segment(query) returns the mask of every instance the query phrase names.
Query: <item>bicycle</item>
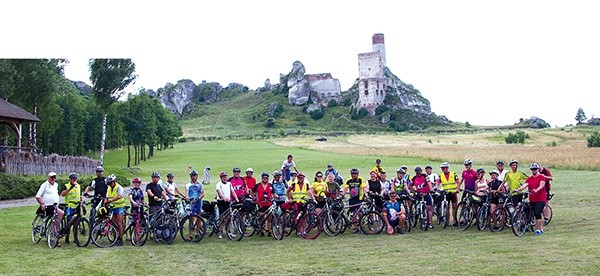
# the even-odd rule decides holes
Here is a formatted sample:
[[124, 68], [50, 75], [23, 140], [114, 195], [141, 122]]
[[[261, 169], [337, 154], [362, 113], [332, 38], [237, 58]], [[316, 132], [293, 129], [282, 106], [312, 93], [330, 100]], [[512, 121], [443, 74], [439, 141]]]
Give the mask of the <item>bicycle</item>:
[[499, 203], [502, 203], [502, 206], [497, 208], [490, 216], [489, 225], [490, 223], [490, 230], [493, 232], [498, 232], [502, 231], [506, 227], [512, 227], [510, 220], [514, 211], [512, 200], [508, 194], [499, 194]]
[[305, 239], [316, 239], [322, 231], [322, 223], [320, 217], [315, 212], [315, 204], [312, 200], [308, 200], [297, 212], [290, 208], [282, 212], [281, 216], [278, 218], [277, 223], [278, 227], [282, 227], [283, 232], [283, 236], [288, 236], [295, 230], [298, 236], [300, 236]]
[[69, 230], [72, 226], [73, 230], [73, 235], [74, 243], [79, 247], [86, 247], [89, 243], [91, 239], [90, 234], [90, 222], [85, 216], [87, 212], [85, 206], [92, 203], [79, 201], [77, 202], [71, 202], [77, 204], [75, 208], [75, 214], [74, 212], [73, 217], [69, 222], [66, 215], [62, 218], [65, 222], [66, 228], [66, 244], [69, 240]]
[[202, 209], [203, 210], [200, 216], [205, 219], [206, 229], [205, 236], [207, 233], [209, 237], [215, 233], [219, 233], [219, 224], [218, 226], [219, 221], [218, 210], [216, 201], [203, 201]]
[[521, 194], [523, 194], [523, 198], [517, 206], [513, 215], [512, 222], [512, 231], [515, 236], [523, 236], [528, 229], [533, 232], [535, 227], [535, 218], [528, 197], [529, 193], [525, 192]]
[[382, 197], [375, 193], [368, 193], [363, 206], [363, 210], [364, 212], [361, 218], [360, 217], [359, 225], [362, 232], [367, 235], [377, 235], [381, 233], [385, 227], [385, 222], [381, 214], [381, 208], [375, 204], [375, 197]]
[[477, 215], [476, 220], [478, 229], [481, 231], [485, 230], [488, 226], [489, 225], [490, 213], [489, 208], [490, 210], [490, 197], [488, 192], [486, 190], [485, 195], [485, 201], [482, 201], [477, 211]]
[[552, 219], [552, 214], [553, 216], [551, 205], [550, 207], [549, 203], [555, 194], [549, 194], [548, 197], [547, 201], [542, 214], [543, 214], [543, 226], [549, 225]]
[[[195, 205], [201, 199], [195, 198], [190, 201], [186, 199], [181, 202], [182, 206], [181, 207], [183, 211], [183, 216], [180, 221], [180, 234], [182, 238], [185, 242], [192, 242], [197, 243], [201, 241], [204, 237], [206, 232], [206, 224], [204, 218], [197, 214], [192, 214], [190, 205]], [[189, 230], [186, 236], [184, 229]]]
[[244, 237], [241, 225], [242, 224], [239, 220], [237, 215], [242, 205], [241, 203], [235, 203], [231, 202], [229, 206], [224, 213], [219, 215], [219, 219], [218, 228], [221, 233], [223, 227], [225, 231], [224, 231], [228, 239], [234, 241], [240, 241]]
[[[52, 204], [53, 211], [52, 215], [48, 215], [45, 210], [38, 209], [38, 211], [32, 222], [32, 230], [31, 232], [32, 242], [39, 243], [42, 238], [46, 239], [47, 244], [51, 248], [55, 248], [58, 243], [58, 241], [64, 228], [64, 220], [58, 221], [58, 213], [55, 209], [60, 207], [57, 203]], [[45, 207], [48, 208], [49, 206]]]
[[412, 226], [415, 227], [419, 223], [419, 228], [423, 231], [427, 231], [429, 228], [429, 214], [425, 198], [426, 194], [416, 193], [415, 198], [415, 203], [411, 206], [413, 206], [413, 210], [411, 213], [413, 217], [414, 221]]
[[119, 234], [117, 225], [112, 221], [112, 206], [108, 205], [100, 207], [96, 213], [96, 220], [93, 227], [91, 231], [91, 241], [97, 246], [101, 248], [111, 247], [115, 245]]
[[129, 235], [131, 244], [134, 246], [142, 246], [146, 243], [150, 231], [147, 212], [146, 213], [147, 203], [137, 207], [132, 208], [130, 213], [125, 213], [129, 218], [124, 231], [124, 235]]
[[153, 238], [156, 243], [171, 244], [175, 239], [177, 233], [179, 229], [179, 221], [177, 215], [177, 199], [170, 199], [166, 201], [160, 199], [158, 200], [163, 203], [161, 207], [158, 211], [151, 215], [150, 221], [150, 227]]
[[343, 198], [342, 194], [337, 194], [334, 198], [330, 197], [325, 197], [325, 205], [320, 214], [321, 219], [323, 223], [322, 227], [324, 232], [329, 236], [337, 236], [341, 231], [344, 227], [344, 223], [345, 223], [343, 215], [341, 212], [343, 209], [343, 202], [340, 209], [340, 202]]
[[473, 221], [475, 216], [473, 203], [482, 200], [478, 196], [471, 192], [466, 191], [464, 192], [468, 194], [461, 201], [457, 206], [456, 214], [458, 214], [457, 219], [457, 226], [459, 230], [465, 230], [469, 228]]
[[438, 197], [442, 196], [442, 200], [437, 203], [439, 204], [436, 204], [436, 208], [434, 208], [434, 212], [436, 216], [438, 225], [440, 225], [442, 229], [445, 229], [449, 224], [449, 203], [447, 200], [447, 196], [449, 193], [442, 191], [438, 191], [440, 190], [434, 192], [434, 196]]

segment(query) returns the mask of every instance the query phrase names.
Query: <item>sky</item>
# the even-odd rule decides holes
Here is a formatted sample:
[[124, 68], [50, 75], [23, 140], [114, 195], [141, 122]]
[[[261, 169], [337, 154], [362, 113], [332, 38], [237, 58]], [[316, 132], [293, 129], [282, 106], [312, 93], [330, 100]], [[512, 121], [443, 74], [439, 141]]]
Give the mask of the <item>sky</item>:
[[190, 79], [197, 84], [203, 81], [218, 82], [224, 86], [233, 82], [244, 84], [252, 89], [261, 88], [268, 77], [272, 84], [279, 83], [279, 75], [289, 73], [295, 60], [301, 61], [309, 73], [330, 73], [339, 80], [344, 91], [351, 87], [358, 75], [358, 54], [372, 51], [371, 36], [382, 32], [385, 36], [387, 66], [402, 80], [418, 89], [431, 103], [432, 111], [451, 120], [479, 125], [506, 125], [531, 116], [541, 117], [554, 127], [574, 124], [577, 109], [582, 107], [588, 117], [600, 115], [600, 5], [594, 1], [320, 1], [313, 0], [289, 1], [146, 1], [141, 5], [136, 1], [26, 1], [2, 2], [0, 58], [66, 58], [71, 62], [65, 68], [66, 78], [89, 83], [88, 58], [131, 58], [136, 65], [137, 81], [125, 90], [132, 93], [142, 88], [154, 90], [182, 79]]

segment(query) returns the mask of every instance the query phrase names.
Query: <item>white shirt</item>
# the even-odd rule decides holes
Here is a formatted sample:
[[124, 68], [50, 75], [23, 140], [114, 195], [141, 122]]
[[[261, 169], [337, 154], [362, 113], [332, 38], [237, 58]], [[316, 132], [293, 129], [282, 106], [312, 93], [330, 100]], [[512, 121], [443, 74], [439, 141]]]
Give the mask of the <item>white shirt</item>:
[[427, 175], [427, 180], [431, 182], [432, 188], [435, 188], [437, 185], [437, 181], [441, 178], [436, 173], [432, 173], [429, 175]]
[[296, 167], [295, 163], [292, 159], [291, 163], [287, 161], [289, 160], [287, 158], [285, 161], [284, 159], [281, 170], [288, 170], [292, 167]]
[[220, 191], [223, 195], [223, 198], [220, 197], [218, 192], [217, 193], [217, 199], [220, 200], [226, 200], [231, 201], [231, 193], [233, 189], [233, 188], [230, 182], [225, 183], [219, 182], [216, 186], [216, 191]]
[[167, 190], [171, 193], [166, 193], [168, 197], [168, 198], [172, 198], [175, 197], [170, 194], [175, 194], [175, 185], [174, 183], [164, 182], [159, 185], [165, 190]]
[[[509, 170], [505, 169], [502, 172], [498, 171], [499, 173], [498, 180], [503, 181], [504, 181], [505, 177]], [[505, 182], [505, 186], [508, 187], [506, 184]]]
[[42, 203], [46, 206], [55, 204], [56, 202], [58, 204], [60, 199], [58, 191], [58, 185], [57, 183], [51, 184], [47, 181], [43, 183], [42, 183], [36, 195], [36, 197], [40, 197], [42, 199]]

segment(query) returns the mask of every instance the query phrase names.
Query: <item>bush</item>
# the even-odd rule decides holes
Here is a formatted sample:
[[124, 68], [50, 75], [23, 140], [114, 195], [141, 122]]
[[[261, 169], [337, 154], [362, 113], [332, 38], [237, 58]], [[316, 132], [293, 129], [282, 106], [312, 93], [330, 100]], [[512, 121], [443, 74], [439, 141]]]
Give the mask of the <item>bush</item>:
[[363, 118], [368, 115], [368, 111], [364, 108], [362, 108], [355, 114], [353, 114], [351, 118], [354, 120], [358, 120], [362, 118]]
[[309, 113], [312, 119], [317, 120], [322, 119], [324, 115], [323, 111], [319, 110], [314, 110]]
[[592, 147], [600, 147], [600, 132], [594, 132], [591, 136], [587, 138], [587, 146], [591, 148]]
[[272, 118], [270, 118], [266, 120], [264, 124], [265, 127], [270, 128], [274, 127], [275, 125], [274, 119]]
[[327, 107], [334, 107], [338, 106], [338, 102], [334, 99], [330, 99], [328, 102]]
[[526, 139], [530, 138], [530, 136], [524, 132], [522, 131], [518, 131], [515, 133], [509, 133], [507, 137], [505, 138], [505, 142], [508, 144], [524, 144]]
[[378, 106], [375, 110], [375, 115], [380, 115], [389, 110], [389, 108], [388, 107], [384, 105], [382, 105]]

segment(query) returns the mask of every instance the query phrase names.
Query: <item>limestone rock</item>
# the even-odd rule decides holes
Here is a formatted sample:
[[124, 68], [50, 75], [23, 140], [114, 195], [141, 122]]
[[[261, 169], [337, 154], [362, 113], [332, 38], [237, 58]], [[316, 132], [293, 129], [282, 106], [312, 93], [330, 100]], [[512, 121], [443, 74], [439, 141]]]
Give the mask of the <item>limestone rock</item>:
[[[280, 75], [280, 81], [285, 82], [288, 88], [288, 100], [291, 105], [305, 105], [310, 100], [314, 103], [322, 105], [326, 105], [329, 100], [333, 99], [339, 102], [341, 101], [341, 87], [338, 79], [334, 79], [330, 73], [310, 74], [305, 74], [306, 70], [303, 64], [299, 61], [294, 61], [292, 71], [287, 75]], [[311, 98], [311, 92], [313, 92], [313, 96]]]
[[382, 124], [386, 124], [390, 122], [391, 118], [391, 113], [387, 112], [383, 114], [382, 114], [381, 118], [381, 122]]
[[551, 126], [544, 120], [540, 118], [533, 116], [527, 119], [520, 118], [519, 122], [514, 125], [516, 125], [525, 126], [531, 128], [547, 128]]
[[319, 104], [310, 104], [306, 109], [306, 113], [310, 113], [314, 111], [321, 110], [322, 110], [322, 106]]
[[72, 83], [79, 92], [83, 95], [90, 95], [93, 93], [93, 89], [91, 86], [84, 82], [80, 81], [71, 81]]
[[273, 102], [267, 106], [265, 111], [268, 117], [275, 117], [279, 115], [283, 110], [283, 107], [279, 104], [275, 102]]
[[[175, 84], [167, 83], [164, 88], [160, 88], [157, 92], [159, 100], [161, 101], [162, 105], [181, 118], [185, 111], [189, 111], [191, 107], [191, 103], [194, 98], [194, 91], [196, 87], [192, 80], [185, 79], [179, 81]], [[151, 90], [147, 92], [155, 92]]]

